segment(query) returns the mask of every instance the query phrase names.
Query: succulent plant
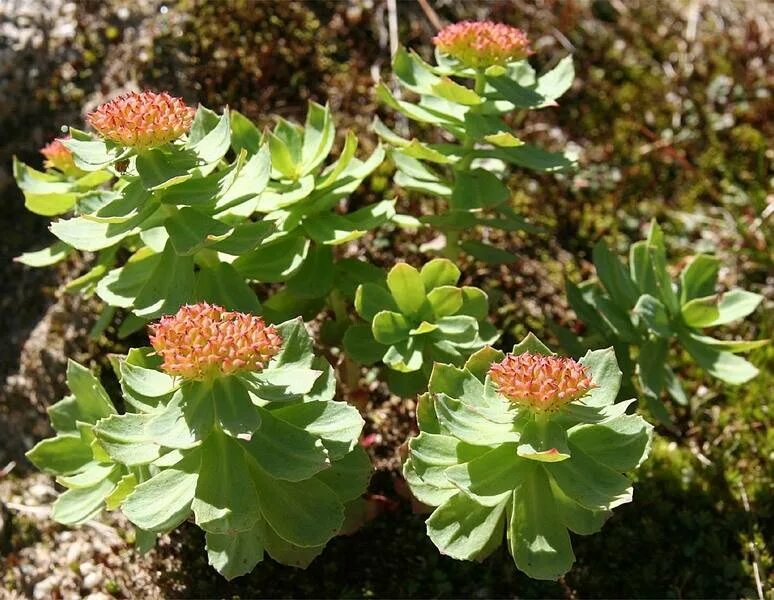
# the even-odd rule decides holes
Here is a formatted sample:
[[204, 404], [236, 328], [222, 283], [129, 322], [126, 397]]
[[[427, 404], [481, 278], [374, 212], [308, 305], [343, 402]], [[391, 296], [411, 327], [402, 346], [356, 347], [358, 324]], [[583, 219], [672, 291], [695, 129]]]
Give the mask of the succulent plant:
[[718, 258], [702, 254], [695, 256], [681, 272], [677, 284], [673, 282], [667, 266], [663, 232], [654, 220], [647, 238], [631, 246], [628, 269], [601, 240], [595, 247], [593, 254], [598, 280], [585, 282], [578, 286], [567, 282], [567, 293], [571, 306], [589, 329], [589, 335], [578, 344], [571, 336], [563, 335], [571, 351], [579, 352], [581, 346], [592, 347], [614, 345], [625, 374], [630, 379], [636, 370], [639, 385], [655, 417], [666, 423], [670, 422], [670, 417], [660, 397], [665, 390], [678, 404], [687, 404], [688, 400], [679, 379], [671, 368], [668, 358], [671, 346], [675, 343], [683, 348], [702, 369], [726, 383], [743, 384], [758, 375], [758, 369], [736, 354], [767, 344], [768, 340], [744, 341], [721, 340], [703, 334], [701, 329], [723, 325], [744, 318], [756, 309], [764, 297], [741, 289], [718, 293], [717, 280], [720, 264]]
[[[76, 489], [89, 484], [88, 491], [65, 492], [56, 504], [70, 508], [55, 510], [54, 516], [72, 524], [87, 519], [103, 508], [119, 508], [139, 528], [142, 545], [150, 546], [158, 533], [167, 532], [189, 518], [205, 531], [209, 562], [228, 579], [250, 572], [266, 553], [285, 565], [306, 566], [343, 527], [346, 507], [364, 493], [371, 471], [369, 459], [357, 442], [364, 421], [354, 407], [333, 400], [336, 385], [329, 364], [312, 354], [312, 343], [300, 318], [272, 327], [253, 315], [232, 312], [215, 305], [201, 304], [183, 307], [173, 316], [166, 317], [152, 327], [152, 349], [133, 349], [117, 366], [127, 412], [118, 415], [93, 376], [85, 390], [100, 402], [98, 411], [87, 405], [88, 425], [79, 425], [81, 436], [71, 433], [70, 421], [78, 425], [82, 416], [68, 414], [68, 427], [56, 438], [39, 443], [28, 455], [40, 468], [58, 473], [62, 483]], [[57, 450], [65, 442], [73, 447], [62, 457]], [[52, 409], [52, 419], [64, 411]]]
[[404, 474], [412, 491], [419, 501], [435, 508], [427, 521], [428, 535], [443, 554], [463, 560], [484, 560], [506, 539], [517, 567], [535, 579], [556, 579], [568, 571], [574, 562], [569, 532], [585, 536], [599, 530], [616, 506], [632, 501], [632, 484], [628, 473], [640, 465], [649, 452], [652, 428], [642, 417], [625, 414], [633, 400], [615, 403], [622, 378], [612, 349], [590, 351], [579, 361], [553, 355], [532, 333], [506, 355], [487, 346], [471, 356], [462, 368], [437, 362], [434, 366], [427, 393], [421, 397], [417, 412], [420, 435], [410, 440]]
[[550, 71], [539, 77], [526, 60], [531, 53], [526, 35], [515, 27], [489, 22], [466, 22], [449, 25], [434, 37], [436, 65], [427, 64], [419, 55], [400, 49], [393, 59], [393, 70], [400, 84], [410, 94], [418, 96], [417, 103], [399, 98], [382, 82], [377, 88], [377, 95], [384, 104], [418, 123], [435, 125], [443, 130], [445, 138], [456, 142], [429, 143], [416, 138], [404, 139], [376, 119], [373, 130], [391, 147], [389, 155], [398, 170], [394, 181], [401, 187], [444, 198], [448, 204], [448, 211], [419, 218], [420, 223], [440, 229], [446, 237], [445, 254], [453, 260], [462, 250], [488, 263], [510, 262], [516, 259], [511, 253], [473, 238], [460, 242], [460, 236], [481, 226], [512, 230], [524, 229], [535, 231], [509, 204], [511, 194], [503, 180], [507, 164], [532, 170], [554, 172], [572, 168], [576, 161], [570, 154], [545, 151], [522, 140], [501, 116], [518, 109], [537, 109], [556, 105], [556, 101], [571, 85], [574, 75], [571, 57], [564, 58]]
[[344, 348], [350, 358], [363, 364], [383, 363], [388, 370], [387, 380], [393, 392], [407, 397], [425, 389], [434, 361], [445, 361], [460, 365], [471, 354], [497, 339], [498, 334], [493, 326], [486, 321], [488, 314], [488, 297], [482, 290], [471, 286], [456, 287], [461, 272], [449, 259], [432, 259], [419, 270], [405, 263], [399, 263], [392, 268], [384, 281], [363, 284], [358, 287], [354, 303], [357, 312], [368, 324], [352, 325], [344, 335]]

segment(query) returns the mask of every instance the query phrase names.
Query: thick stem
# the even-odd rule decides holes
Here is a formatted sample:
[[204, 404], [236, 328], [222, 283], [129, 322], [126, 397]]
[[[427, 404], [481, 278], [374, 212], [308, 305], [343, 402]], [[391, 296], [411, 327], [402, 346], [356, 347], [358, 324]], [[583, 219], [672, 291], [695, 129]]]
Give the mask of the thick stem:
[[[466, 171], [470, 169], [474, 156], [474, 151], [478, 138], [466, 132], [462, 147], [462, 156], [459, 162], [453, 168], [454, 180], [452, 186], [452, 190], [456, 185], [456, 181], [458, 177], [458, 173]], [[460, 233], [458, 230], [449, 228], [441, 228], [446, 240], [446, 244], [442, 251], [443, 256], [451, 260], [457, 260], [460, 253], [460, 248], [459, 241]], [[477, 70], [475, 76], [474, 91], [481, 97], [485, 91], [486, 79], [483, 70]], [[470, 108], [470, 112], [476, 112], [476, 106]]]

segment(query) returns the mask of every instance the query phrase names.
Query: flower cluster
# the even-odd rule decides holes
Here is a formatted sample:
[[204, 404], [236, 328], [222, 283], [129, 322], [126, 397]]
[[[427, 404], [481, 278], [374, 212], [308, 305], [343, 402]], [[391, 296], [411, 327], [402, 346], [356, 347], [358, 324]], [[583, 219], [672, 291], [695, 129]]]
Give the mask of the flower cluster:
[[476, 22], [470, 21], [465, 21], [449, 25], [443, 29], [432, 39], [436, 46], [443, 52], [452, 56], [468, 66], [475, 68], [484, 68], [494, 65], [503, 65], [513, 61], [521, 60], [532, 54], [526, 34], [520, 29], [503, 24], [489, 21]]
[[55, 139], [41, 149], [40, 152], [45, 158], [44, 166], [47, 168], [54, 168], [66, 174], [78, 170], [73, 159], [72, 152], [62, 143], [69, 138], [59, 138]]
[[150, 326], [151, 333], [150, 337], [151, 343], [156, 352], [163, 360], [162, 369], [171, 375], [180, 376], [187, 379], [204, 380], [245, 371], [260, 371], [281, 350], [282, 338], [273, 326], [267, 326], [261, 318], [250, 314], [227, 311], [222, 307], [205, 303], [182, 306], [175, 315], [162, 317], [159, 322]]
[[528, 353], [517, 355], [507, 355], [502, 361], [491, 366], [489, 372], [491, 378], [497, 386], [499, 392], [512, 402], [538, 412], [552, 411], [587, 394], [594, 386], [583, 365], [570, 358]]
[[147, 91], [140, 93], [132, 92], [118, 97], [100, 106], [87, 116], [88, 123], [104, 138], [122, 145], [141, 150], [160, 146], [176, 139], [188, 131], [194, 119], [195, 109], [187, 106], [183, 100], [165, 93], [156, 93]]

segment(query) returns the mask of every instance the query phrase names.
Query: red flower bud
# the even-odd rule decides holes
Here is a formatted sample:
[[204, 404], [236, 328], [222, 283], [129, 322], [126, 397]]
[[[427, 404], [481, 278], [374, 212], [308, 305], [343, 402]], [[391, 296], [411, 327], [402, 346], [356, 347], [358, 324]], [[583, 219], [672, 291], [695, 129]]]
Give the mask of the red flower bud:
[[88, 123], [104, 138], [122, 145], [142, 150], [163, 145], [178, 138], [190, 129], [196, 110], [185, 104], [183, 100], [165, 93], [145, 92], [140, 93], [130, 92], [101, 105], [87, 116]]
[[40, 152], [46, 159], [44, 163], [45, 168], [54, 168], [66, 174], [78, 170], [73, 159], [72, 152], [62, 142], [70, 138], [69, 137], [55, 139], [41, 149]]
[[526, 34], [520, 29], [503, 24], [486, 21], [478, 22], [466, 21], [446, 26], [432, 39], [436, 46], [445, 53], [450, 55], [469, 67], [478, 68], [484, 68], [494, 65], [503, 65], [510, 62], [521, 60], [532, 54]]
[[162, 317], [160, 321], [150, 326], [151, 333], [150, 337], [151, 343], [157, 354], [163, 359], [162, 368], [168, 374], [194, 380], [204, 380], [239, 372], [260, 371], [280, 350], [283, 340], [275, 327], [265, 324], [261, 318], [250, 314], [227, 311], [222, 307], [205, 303], [182, 306], [175, 315]]
[[500, 362], [490, 366], [489, 375], [501, 394], [514, 403], [537, 412], [553, 411], [570, 402], [577, 400], [587, 394], [594, 386], [583, 365], [570, 358], [527, 353], [514, 356], [509, 354]]

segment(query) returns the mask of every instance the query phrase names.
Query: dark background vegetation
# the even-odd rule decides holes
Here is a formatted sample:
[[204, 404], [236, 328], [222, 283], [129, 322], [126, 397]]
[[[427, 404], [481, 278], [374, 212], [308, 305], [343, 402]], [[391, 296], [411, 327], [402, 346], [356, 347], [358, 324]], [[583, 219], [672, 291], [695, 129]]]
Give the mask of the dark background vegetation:
[[[0, 268], [0, 329], [3, 333], [0, 374], [0, 579], [11, 596], [58, 597], [292, 596], [297, 597], [774, 597], [774, 557], [767, 543], [774, 539], [772, 392], [772, 345], [750, 354], [762, 374], [746, 387], [729, 387], [700, 374], [684, 356], [678, 358], [692, 398], [691, 410], [675, 408], [680, 435], [660, 429], [654, 452], [638, 476], [634, 503], [620, 509], [598, 535], [574, 540], [578, 564], [557, 583], [533, 582], [517, 572], [504, 549], [481, 565], [441, 557], [424, 534], [423, 516], [414, 514], [398, 477], [399, 447], [410, 430], [413, 404], [375, 391], [363, 405], [375, 466], [370, 507], [378, 517], [352, 536], [337, 539], [305, 572], [264, 561], [252, 575], [227, 583], [206, 565], [202, 536], [192, 526], [170, 536], [145, 558], [136, 556], [129, 545], [132, 530], [118, 518], [70, 532], [44, 518], [53, 493], [51, 480], [33, 472], [22, 453], [47, 432], [46, 406], [61, 397], [66, 355], [101, 370], [107, 386], [112, 385], [106, 355], [127, 348], [112, 331], [97, 341], [88, 339], [98, 303], [61, 293], [61, 283], [84, 271], [90, 256], [51, 269], [31, 270], [10, 261], [20, 252], [47, 243], [46, 220], [26, 212], [9, 170], [12, 154], [38, 167], [37, 149], [56, 135], [62, 124], [83, 125], [82, 115], [108, 96], [136, 87], [168, 91], [219, 110], [227, 104], [265, 125], [276, 115], [302, 121], [307, 99], [331, 102], [340, 130], [354, 129], [367, 150], [377, 143], [369, 125], [375, 115], [392, 124], [395, 117], [377, 104], [372, 92], [375, 77], [389, 77], [389, 12], [385, 0], [311, 1], [186, 0], [121, 2], [117, 0], [6, 0], [0, 4]], [[490, 18], [526, 28], [536, 50], [533, 65], [545, 69], [572, 52], [578, 79], [557, 108], [515, 116], [525, 138], [556, 149], [572, 144], [581, 150], [581, 169], [566, 175], [513, 174], [514, 205], [546, 233], [491, 238], [519, 256], [517, 263], [496, 268], [466, 261], [462, 271], [493, 298], [495, 323], [504, 330], [506, 343], [530, 330], [555, 343], [547, 323], [575, 324], [564, 298], [563, 281], [593, 275], [589, 249], [602, 237], [623, 253], [656, 216], [667, 232], [673, 263], [700, 251], [716, 252], [723, 258], [722, 283], [766, 294], [767, 303], [727, 335], [770, 337], [774, 291], [772, 240], [772, 6], [765, 2], [733, 0], [592, 0], [495, 1], [427, 0], [442, 23], [468, 18]], [[419, 245], [430, 237], [387, 229], [364, 241], [362, 255], [380, 265], [391, 265], [397, 257], [420, 265]], [[435, 27], [417, 1], [396, 1], [399, 41], [428, 55]], [[392, 187], [387, 163], [351, 198], [351, 207], [396, 194], [401, 211], [432, 210], [432, 203]]]

